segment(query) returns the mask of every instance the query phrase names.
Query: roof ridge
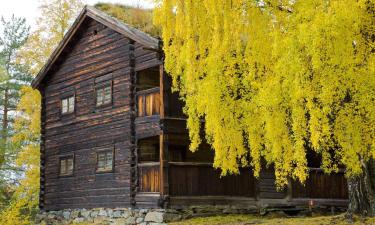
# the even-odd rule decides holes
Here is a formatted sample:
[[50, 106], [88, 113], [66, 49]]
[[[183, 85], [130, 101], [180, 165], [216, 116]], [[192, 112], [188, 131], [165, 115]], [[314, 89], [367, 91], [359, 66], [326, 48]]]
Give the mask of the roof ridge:
[[154, 37], [154, 36], [148, 33], [136, 28], [129, 24], [123, 21], [122, 21], [115, 17], [103, 11], [98, 9], [93, 6], [87, 5], [85, 5], [85, 8], [91, 11], [93, 11], [97, 13], [97, 14], [101, 14], [106, 17], [109, 18], [110, 18], [121, 24], [122, 24], [127, 27], [131, 30], [134, 30], [136, 32], [142, 33], [147, 36], [154, 39], [159, 40], [158, 37]]
[[160, 40], [154, 37], [147, 33], [137, 29], [128, 24], [121, 21], [100, 10], [88, 5], [85, 5], [58, 45], [53, 52], [45, 64], [34, 79], [31, 84], [33, 88], [38, 88], [41, 82], [44, 78], [64, 49], [69, 42], [71, 37], [75, 34], [78, 29], [85, 18], [89, 17], [123, 35], [134, 41], [138, 42], [146, 47], [150, 49], [160, 50]]

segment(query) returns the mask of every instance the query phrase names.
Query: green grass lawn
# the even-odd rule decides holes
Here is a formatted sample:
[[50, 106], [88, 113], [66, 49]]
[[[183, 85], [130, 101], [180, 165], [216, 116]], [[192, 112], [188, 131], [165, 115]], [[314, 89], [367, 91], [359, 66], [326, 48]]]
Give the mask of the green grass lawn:
[[353, 224], [358, 225], [375, 225], [375, 217], [370, 218], [366, 218], [354, 217], [352, 224], [347, 218], [346, 220], [344, 214], [340, 214], [342, 215], [330, 216], [299, 217], [288, 218], [286, 217], [280, 217], [264, 216], [264, 217], [252, 215], [236, 215], [218, 216], [195, 218], [186, 220], [172, 223], [168, 224], [175, 225], [238, 225], [250, 225], [254, 224], [271, 225], [336, 225]]

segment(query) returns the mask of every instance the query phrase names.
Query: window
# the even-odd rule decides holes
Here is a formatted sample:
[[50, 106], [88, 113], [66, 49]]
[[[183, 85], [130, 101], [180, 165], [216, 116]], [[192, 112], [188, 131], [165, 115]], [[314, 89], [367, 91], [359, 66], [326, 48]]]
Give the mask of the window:
[[158, 91], [158, 89], [156, 92], [146, 93], [142, 93], [142, 92], [138, 94], [137, 105], [137, 109], [138, 113], [137, 113], [139, 117], [146, 116], [159, 115], [160, 113], [160, 95]]
[[97, 172], [112, 172], [113, 170], [113, 160], [114, 162], [113, 151], [111, 150], [108, 150], [104, 151], [99, 151], [97, 154]]
[[96, 88], [96, 106], [100, 106], [107, 105], [112, 103], [112, 89], [111, 82], [106, 82], [104, 83], [98, 84]]
[[61, 113], [64, 114], [72, 113], [74, 112], [74, 108], [75, 100], [74, 96], [69, 96], [71, 97], [63, 98], [61, 101]]
[[68, 176], [73, 174], [74, 164], [74, 159], [73, 155], [69, 156], [65, 156], [60, 158], [60, 176]]

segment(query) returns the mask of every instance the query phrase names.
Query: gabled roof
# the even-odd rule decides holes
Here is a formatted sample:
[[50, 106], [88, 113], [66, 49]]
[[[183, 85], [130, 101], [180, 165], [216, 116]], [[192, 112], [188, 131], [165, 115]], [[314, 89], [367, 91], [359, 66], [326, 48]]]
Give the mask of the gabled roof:
[[38, 88], [41, 82], [45, 77], [64, 49], [71, 39], [71, 37], [75, 34], [85, 18], [89, 17], [121, 34], [122, 34], [128, 38], [141, 44], [145, 47], [151, 49], [159, 50], [159, 40], [153, 37], [148, 34], [130, 26], [93, 7], [86, 5], [81, 12], [75, 21], [67, 32], [62, 40], [56, 48], [46, 63], [40, 71], [32, 82], [32, 88]]

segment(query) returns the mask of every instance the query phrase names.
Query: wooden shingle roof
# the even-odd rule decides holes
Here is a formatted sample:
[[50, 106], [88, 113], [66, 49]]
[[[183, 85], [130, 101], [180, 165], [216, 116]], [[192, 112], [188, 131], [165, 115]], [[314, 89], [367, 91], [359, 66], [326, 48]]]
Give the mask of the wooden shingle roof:
[[40, 84], [54, 64], [64, 49], [78, 29], [84, 20], [88, 17], [93, 19], [102, 24], [127, 37], [128, 38], [141, 44], [146, 48], [153, 49], [159, 52], [160, 48], [159, 39], [153, 37], [148, 34], [128, 25], [91, 6], [85, 6], [75, 21], [67, 32], [62, 40], [56, 48], [46, 63], [39, 72], [35, 78], [32, 82], [32, 88], [39, 88]]

